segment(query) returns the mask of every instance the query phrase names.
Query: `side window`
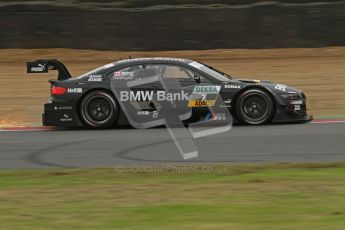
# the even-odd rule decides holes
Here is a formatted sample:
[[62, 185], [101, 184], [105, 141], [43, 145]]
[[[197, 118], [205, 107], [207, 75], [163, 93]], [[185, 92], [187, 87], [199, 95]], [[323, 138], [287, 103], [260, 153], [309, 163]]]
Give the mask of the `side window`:
[[182, 66], [168, 65], [164, 65], [163, 68], [163, 73], [162, 78], [166, 79], [170, 78], [174, 78], [174, 79], [178, 78], [180, 79], [189, 80], [193, 81], [193, 77], [194, 75], [191, 71], [186, 68]]
[[210, 81], [191, 70], [190, 69], [183, 66], [169, 65], [164, 65], [162, 74], [163, 73], [162, 77], [165, 79], [173, 78], [176, 79], [176, 78], [181, 82], [190, 82], [195, 83], [194, 76], [197, 75], [200, 77], [201, 83], [210, 83]]
[[129, 66], [115, 71], [110, 73], [110, 77], [115, 78], [113, 79], [124, 80], [143, 79], [145, 78], [159, 76], [160, 71], [160, 67], [157, 65], [132, 65], [134, 66]]
[[[182, 82], [190, 82], [195, 83], [194, 77], [196, 74], [195, 72], [183, 66], [172, 65], [160, 64], [139, 64], [141, 65], [136, 65], [125, 67], [110, 73], [108, 77], [118, 80], [131, 80], [142, 79], [150, 77], [160, 77], [166, 80], [173, 79], [178, 80]], [[200, 76], [202, 83], [207, 83], [209, 82], [205, 77]]]

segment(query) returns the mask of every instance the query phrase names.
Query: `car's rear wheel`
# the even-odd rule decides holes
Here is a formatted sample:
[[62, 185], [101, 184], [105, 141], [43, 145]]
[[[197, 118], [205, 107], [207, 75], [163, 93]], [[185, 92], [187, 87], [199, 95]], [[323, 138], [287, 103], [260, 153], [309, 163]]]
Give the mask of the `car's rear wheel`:
[[259, 125], [264, 124], [270, 122], [273, 116], [274, 108], [274, 104], [270, 95], [264, 91], [260, 89], [250, 89], [243, 92], [238, 98], [236, 105], [236, 113], [239, 119], [243, 123], [253, 125]]
[[80, 110], [81, 118], [83, 122], [87, 127], [96, 128], [107, 128], [112, 127], [115, 123], [117, 119], [118, 115], [118, 107], [117, 103], [111, 94], [105, 91], [101, 91], [97, 90], [98, 91], [93, 91], [86, 95], [82, 100], [80, 104]]

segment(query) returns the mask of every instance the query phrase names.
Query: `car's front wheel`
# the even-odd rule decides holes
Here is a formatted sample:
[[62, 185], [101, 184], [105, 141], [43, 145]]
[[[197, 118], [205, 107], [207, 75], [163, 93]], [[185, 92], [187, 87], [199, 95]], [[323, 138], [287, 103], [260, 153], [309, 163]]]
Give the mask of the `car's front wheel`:
[[267, 123], [271, 121], [273, 115], [274, 109], [274, 104], [270, 95], [263, 90], [259, 89], [250, 89], [243, 92], [238, 98], [236, 105], [236, 113], [239, 119], [242, 123], [253, 125], [259, 125]]
[[96, 90], [98, 91], [93, 91], [87, 94], [82, 100], [80, 104], [80, 111], [81, 119], [86, 126], [92, 128], [107, 128], [112, 127], [115, 123], [117, 119], [118, 115], [118, 109], [119, 107], [111, 94], [105, 91]]

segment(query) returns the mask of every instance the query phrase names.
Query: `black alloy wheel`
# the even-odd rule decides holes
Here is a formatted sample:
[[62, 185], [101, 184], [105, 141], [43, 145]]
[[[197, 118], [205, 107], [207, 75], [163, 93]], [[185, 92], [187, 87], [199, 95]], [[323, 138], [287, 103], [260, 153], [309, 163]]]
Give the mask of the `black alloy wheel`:
[[239, 97], [236, 103], [236, 112], [239, 120], [243, 123], [254, 125], [259, 125], [267, 123], [271, 121], [273, 114], [274, 108], [274, 104], [270, 95], [263, 90], [259, 89], [250, 89], [243, 92]]
[[81, 118], [84, 124], [89, 127], [94, 128], [108, 128], [114, 125], [117, 119], [118, 115], [118, 106], [114, 98], [108, 92], [102, 91], [93, 91], [86, 95], [82, 100], [80, 106], [80, 110]]

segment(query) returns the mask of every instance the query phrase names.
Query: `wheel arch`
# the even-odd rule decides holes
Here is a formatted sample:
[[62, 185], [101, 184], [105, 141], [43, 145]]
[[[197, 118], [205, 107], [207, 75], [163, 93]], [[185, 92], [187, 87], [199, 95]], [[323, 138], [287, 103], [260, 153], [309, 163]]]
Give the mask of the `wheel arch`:
[[80, 104], [85, 97], [89, 94], [95, 91], [104, 91], [112, 95], [112, 96], [115, 100], [116, 98], [113, 92], [107, 88], [99, 87], [95, 88], [92, 88], [83, 93], [83, 94], [78, 100], [78, 109], [80, 106]]

